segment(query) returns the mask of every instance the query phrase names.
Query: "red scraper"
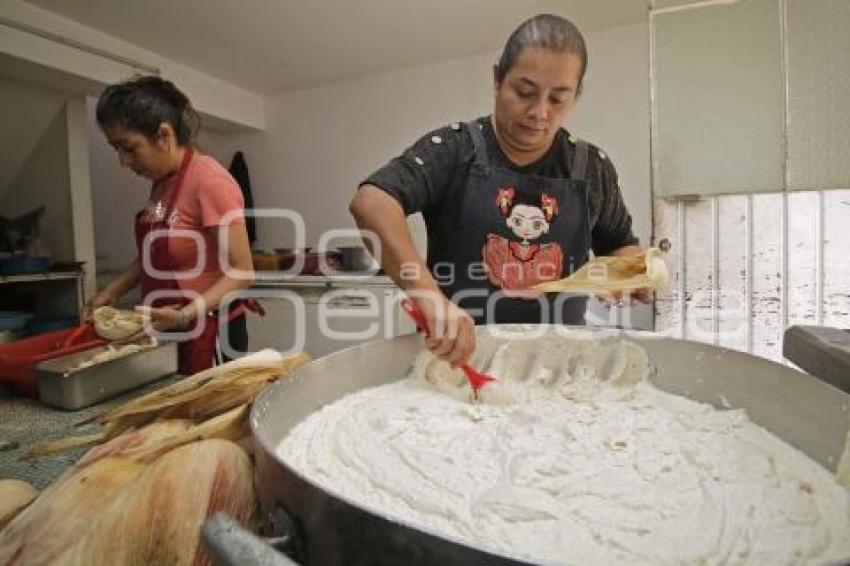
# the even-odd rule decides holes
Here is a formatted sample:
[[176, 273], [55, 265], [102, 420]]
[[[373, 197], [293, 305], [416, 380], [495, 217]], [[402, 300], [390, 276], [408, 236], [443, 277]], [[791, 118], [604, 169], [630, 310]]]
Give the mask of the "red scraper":
[[[489, 383], [496, 380], [496, 378], [487, 374], [477, 371], [468, 364], [461, 364], [460, 368], [464, 373], [473, 391], [474, 398], [478, 399], [479, 390]], [[401, 302], [402, 307], [415, 323], [419, 329], [428, 337], [430, 334], [424, 312], [409, 298], [405, 298]]]
[[91, 340], [94, 329], [94, 323], [90, 320], [86, 320], [71, 333], [60, 346], [61, 351], [67, 349], [83, 339]]

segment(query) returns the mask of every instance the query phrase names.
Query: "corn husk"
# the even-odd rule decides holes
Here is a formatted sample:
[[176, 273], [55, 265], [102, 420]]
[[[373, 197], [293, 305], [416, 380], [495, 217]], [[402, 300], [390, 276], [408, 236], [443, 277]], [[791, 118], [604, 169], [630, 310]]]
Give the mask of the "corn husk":
[[79, 470], [103, 458], [116, 457], [131, 457], [134, 451], [140, 451], [157, 446], [169, 439], [182, 435], [196, 426], [190, 419], [170, 419], [155, 422], [140, 429], [131, 431], [117, 437], [103, 444], [94, 447], [72, 466], [69, 473]]
[[15, 479], [4, 479], [0, 481], [0, 530], [13, 519], [13, 518], [31, 503], [38, 495], [38, 491], [31, 485], [27, 482]]
[[[43, 495], [0, 534], [0, 565], [11, 562], [31, 565], [54, 564], [90, 565], [95, 564], [207, 564], [210, 560], [198, 543], [200, 527], [206, 518], [222, 510], [244, 524], [250, 523], [256, 504], [250, 460], [244, 452], [232, 442], [214, 439], [195, 442], [168, 452], [148, 466], [131, 458], [110, 456], [95, 461], [67, 477], [57, 489]], [[24, 517], [36, 504], [43, 501], [42, 508]]]
[[27, 460], [65, 451], [94, 444], [106, 439], [105, 432], [91, 434], [91, 435], [68, 437], [35, 445], [22, 455], [21, 459]]
[[135, 447], [123, 451], [122, 455], [144, 462], [150, 462], [162, 455], [181, 446], [201, 440], [206, 440], [215, 438], [237, 442], [251, 435], [247, 420], [249, 405], [241, 405], [221, 415], [209, 419], [198, 425], [192, 426], [181, 432], [147, 443], [143, 446]]
[[843, 450], [836, 468], [836, 481], [841, 485], [850, 488], [850, 431], [847, 432]]
[[224, 511], [245, 524], [253, 517], [255, 502], [250, 458], [240, 446], [252, 447], [247, 420], [251, 401], [270, 383], [310, 360], [306, 354], [284, 359], [271, 349], [206, 371], [99, 415], [95, 420], [105, 426], [101, 434], [63, 439], [31, 450], [36, 454], [99, 442], [0, 532], [0, 566], [10, 562], [30, 564], [176, 564], [207, 563], [209, 558], [198, 545], [200, 524], [215, 512]]
[[117, 435], [145, 418], [152, 419], [157, 417], [205, 419], [220, 414], [240, 405], [251, 402], [268, 384], [293, 371], [310, 360], [309, 356], [303, 353], [284, 359], [274, 350], [264, 350], [255, 354], [198, 373], [191, 377], [115, 408], [94, 418], [97, 422], [113, 424], [107, 436]]
[[125, 566], [159, 564], [177, 565], [210, 564], [210, 558], [200, 543], [200, 527], [207, 518], [221, 510], [245, 525], [253, 515], [256, 505], [251, 463], [243, 451], [231, 442], [220, 440], [205, 440], [178, 448], [164, 455], [148, 467], [139, 479], [102, 513], [97, 517], [85, 534], [56, 559], [58, 564], [87, 566], [98, 563], [120, 564]]
[[13, 559], [22, 564], [50, 564], [87, 530], [92, 522], [116, 497], [140, 475], [145, 466], [126, 458], [107, 458], [93, 464], [82, 471], [69, 477], [58, 485], [48, 487], [32, 504], [19, 514], [0, 532], [0, 564], [11, 564]]
[[165, 419], [152, 424], [165, 424], [165, 426], [152, 426], [136, 429], [129, 427], [124, 434], [113, 438], [108, 435], [110, 425], [105, 426], [103, 432], [82, 436], [69, 437], [39, 444], [32, 447], [20, 458], [25, 459], [31, 459], [80, 447], [106, 442], [94, 448], [79, 461], [77, 465], [88, 461], [92, 458], [99, 458], [105, 455], [116, 455], [122, 451], [144, 443], [154, 441], [163, 435], [167, 437], [193, 426], [194, 422], [188, 419]]
[[33, 458], [51, 454], [112, 439], [127, 431], [140, 428], [158, 419], [188, 418], [197, 421], [203, 421], [251, 403], [268, 384], [286, 375], [311, 360], [309, 355], [302, 353], [289, 358], [283, 358], [273, 350], [264, 350], [257, 353], [204, 371], [96, 416], [82, 423], [98, 422], [104, 425], [103, 433], [65, 438], [37, 445], [31, 448], [23, 457]]
[[20, 564], [44, 564], [50, 562], [71, 545], [112, 502], [139, 477], [146, 465], [120, 453], [130, 447], [140, 447], [184, 431], [192, 424], [186, 421], [164, 421], [95, 448], [44, 490], [32, 504], [14, 518], [0, 533], [0, 564], [8, 564], [14, 556]]
[[602, 256], [594, 258], [568, 277], [560, 280], [541, 283], [534, 286], [535, 290], [546, 292], [585, 293], [595, 293], [604, 294], [616, 291], [631, 291], [645, 288], [659, 290], [667, 286], [669, 278], [667, 267], [663, 259], [663, 252], [657, 248], [650, 248], [644, 253], [629, 257], [611, 256]]

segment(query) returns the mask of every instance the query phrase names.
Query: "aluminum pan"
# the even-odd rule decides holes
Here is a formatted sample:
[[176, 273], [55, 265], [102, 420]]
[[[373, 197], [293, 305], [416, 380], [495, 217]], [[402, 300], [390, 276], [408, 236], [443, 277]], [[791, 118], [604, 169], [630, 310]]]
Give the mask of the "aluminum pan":
[[40, 402], [66, 410], [78, 410], [148, 383], [167, 375], [178, 373], [178, 344], [174, 342], [162, 342], [155, 346], [83, 368], [73, 369], [80, 363], [107, 350], [105, 345], [45, 361], [36, 366], [36, 372]]
[[[255, 402], [250, 421], [258, 447], [258, 484], [264, 512], [280, 504], [300, 521], [310, 557], [322, 563], [389, 563], [404, 557], [406, 563], [477, 563], [512, 562], [510, 557], [494, 555], [368, 510], [292, 471], [276, 454], [276, 448], [292, 427], [317, 409], [349, 393], [399, 379], [406, 374], [415, 355], [421, 350], [421, 339], [415, 334], [387, 340], [375, 341], [341, 351], [305, 365], [287, 379], [275, 383]], [[843, 449], [846, 433], [850, 428], [850, 395], [807, 374], [758, 357], [715, 346], [664, 337], [650, 332], [592, 331], [601, 337], [616, 336], [637, 342], [647, 350], [653, 367], [651, 381], [663, 390], [717, 406], [747, 409], [750, 418], [833, 472]], [[517, 327], [499, 326], [509, 330]]]

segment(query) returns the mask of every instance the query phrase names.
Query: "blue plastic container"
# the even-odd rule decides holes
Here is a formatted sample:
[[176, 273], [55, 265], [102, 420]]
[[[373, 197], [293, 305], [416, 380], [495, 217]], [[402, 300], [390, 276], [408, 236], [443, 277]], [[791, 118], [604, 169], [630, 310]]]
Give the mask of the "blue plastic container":
[[0, 275], [15, 275], [41, 273], [50, 271], [51, 259], [46, 257], [10, 257], [0, 259]]
[[31, 320], [26, 327], [26, 333], [29, 335], [35, 335], [78, 326], [80, 320], [75, 316], [70, 316], [66, 317], [60, 317], [51, 319], [37, 320]]
[[20, 311], [0, 311], [0, 330], [16, 331], [24, 328], [29, 321], [33, 316], [32, 314]]

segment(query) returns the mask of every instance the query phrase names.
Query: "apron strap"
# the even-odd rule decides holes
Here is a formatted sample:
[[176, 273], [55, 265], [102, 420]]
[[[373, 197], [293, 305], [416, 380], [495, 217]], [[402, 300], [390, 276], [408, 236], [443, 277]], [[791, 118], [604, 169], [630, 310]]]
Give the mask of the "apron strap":
[[251, 298], [245, 298], [233, 303], [233, 308], [227, 313], [223, 313], [219, 312], [219, 322], [228, 323], [238, 317], [243, 315], [247, 312], [252, 312], [262, 317], [266, 316], [266, 312], [262, 305], [255, 299]]
[[[575, 144], [575, 150], [570, 169], [570, 179], [576, 181], [585, 181], [589, 150], [588, 142], [578, 139]], [[476, 120], [465, 123], [471, 137], [475, 151], [475, 163], [479, 166], [485, 169], [488, 167], [488, 161], [486, 147], [481, 125], [481, 123]]]
[[[185, 177], [194, 154], [194, 148], [191, 146], [186, 146], [183, 157], [173, 184], [169, 188], [168, 192], [161, 198], [165, 208], [166, 219], [170, 215], [184, 181]], [[151, 189], [151, 197], [153, 194], [159, 182], [153, 182]]]
[[575, 144], [575, 150], [570, 169], [570, 180], [577, 181], [585, 180], [589, 149], [588, 144], [584, 140], [578, 139]]
[[488, 161], [485, 141], [483, 135], [481, 123], [476, 120], [465, 123], [472, 139], [475, 151], [475, 163], [486, 170], [488, 167]]

